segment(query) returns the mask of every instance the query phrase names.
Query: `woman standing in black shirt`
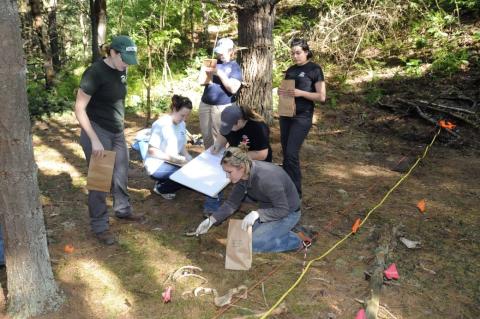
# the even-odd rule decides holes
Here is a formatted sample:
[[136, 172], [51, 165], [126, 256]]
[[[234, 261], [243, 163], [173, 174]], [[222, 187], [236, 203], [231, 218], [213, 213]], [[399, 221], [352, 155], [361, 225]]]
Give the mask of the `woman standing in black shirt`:
[[308, 133], [312, 125], [312, 121], [314, 106], [314, 102], [324, 102], [326, 98], [326, 90], [323, 72], [320, 66], [310, 61], [313, 56], [306, 41], [302, 39], [294, 39], [291, 43], [291, 50], [292, 58], [295, 64], [286, 71], [285, 79], [295, 80], [295, 89], [290, 90], [282, 89], [277, 90], [279, 95], [295, 98], [296, 111], [294, 117], [280, 117], [281, 142], [283, 153], [283, 167], [288, 174], [292, 179], [297, 189], [300, 196], [302, 195], [301, 184], [301, 175], [299, 157], [300, 148]]

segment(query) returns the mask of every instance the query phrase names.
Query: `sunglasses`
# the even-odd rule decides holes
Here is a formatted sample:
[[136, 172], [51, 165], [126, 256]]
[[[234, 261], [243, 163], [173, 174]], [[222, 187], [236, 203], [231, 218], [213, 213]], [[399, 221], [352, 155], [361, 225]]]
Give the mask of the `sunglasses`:
[[239, 156], [234, 154], [232, 151], [228, 150], [226, 150], [223, 154], [222, 160], [226, 158], [234, 157], [235, 158], [239, 160], [243, 161], [244, 159], [240, 157]]

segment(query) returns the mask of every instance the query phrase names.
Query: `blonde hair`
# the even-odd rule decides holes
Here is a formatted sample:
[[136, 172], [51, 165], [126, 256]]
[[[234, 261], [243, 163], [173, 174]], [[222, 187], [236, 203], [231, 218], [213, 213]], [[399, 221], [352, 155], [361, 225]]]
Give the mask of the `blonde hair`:
[[227, 164], [237, 168], [245, 167], [245, 175], [249, 175], [252, 164], [252, 160], [248, 156], [248, 146], [242, 143], [237, 147], [230, 147], [225, 151], [221, 160], [221, 164]]

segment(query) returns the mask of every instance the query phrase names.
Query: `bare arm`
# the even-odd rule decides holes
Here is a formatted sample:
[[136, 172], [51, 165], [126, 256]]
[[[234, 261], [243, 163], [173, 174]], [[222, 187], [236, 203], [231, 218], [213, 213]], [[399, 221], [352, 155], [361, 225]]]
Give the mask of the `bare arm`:
[[268, 149], [269, 148], [258, 151], [248, 151], [248, 157], [252, 160], [260, 160], [262, 161], [266, 159], [268, 155]]
[[219, 134], [218, 135], [212, 148], [211, 147], [211, 152], [212, 154], [216, 154], [223, 148], [227, 145], [227, 141], [225, 137], [223, 135]]
[[90, 139], [92, 147], [92, 155], [95, 157], [101, 157], [103, 154], [104, 148], [92, 126], [86, 112], [86, 108], [91, 98], [91, 96], [87, 94], [79, 87], [77, 94], [75, 105], [75, 115], [81, 127]]
[[279, 88], [278, 91], [278, 95], [284, 96], [297, 97], [302, 97], [309, 100], [316, 102], [325, 102], [326, 98], [326, 90], [325, 81], [320, 81], [315, 83], [315, 86], [316, 92], [309, 92], [297, 89], [288, 90]]
[[153, 146], [149, 145], [148, 151], [148, 155], [159, 159], [165, 161], [182, 164], [186, 162], [186, 158], [184, 155], [176, 154], [168, 154], [165, 152]]
[[216, 75], [218, 76], [226, 90], [231, 93], [234, 94], [238, 91], [241, 85], [240, 81], [234, 78], [228, 78], [228, 76], [222, 71], [217, 69], [216, 71]]

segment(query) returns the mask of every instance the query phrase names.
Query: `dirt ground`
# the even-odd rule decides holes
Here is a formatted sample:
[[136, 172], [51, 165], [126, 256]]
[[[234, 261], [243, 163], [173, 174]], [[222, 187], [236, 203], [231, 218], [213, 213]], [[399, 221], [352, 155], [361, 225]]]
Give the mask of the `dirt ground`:
[[[111, 229], [119, 236], [119, 244], [109, 247], [99, 245], [89, 231], [85, 184], [86, 166], [78, 142], [79, 128], [71, 113], [34, 124], [34, 145], [51, 257], [56, 278], [67, 299], [60, 311], [40, 318], [214, 318], [246, 318], [266, 311], [291, 287], [302, 271], [305, 253], [255, 254], [251, 271], [243, 272], [224, 270], [226, 224], [216, 227], [201, 239], [184, 237], [183, 232], [194, 229], [202, 219], [203, 195], [183, 188], [172, 202], [151, 193], [153, 181], [146, 176], [137, 152], [131, 151], [129, 190], [135, 210], [148, 216], [144, 224], [125, 224], [111, 217]], [[398, 281], [383, 286], [379, 303], [393, 315], [383, 318], [480, 318], [480, 237], [479, 233], [480, 163], [479, 151], [475, 144], [457, 146], [446, 133], [442, 132], [425, 158], [401, 185], [371, 215], [360, 231], [322, 259], [314, 263], [297, 288], [291, 291], [284, 301], [285, 311], [271, 318], [354, 318], [361, 305], [358, 301], [369, 297], [369, 282], [365, 278], [365, 271], [372, 271], [380, 232], [398, 229], [386, 263], [396, 263], [400, 277]], [[307, 260], [319, 257], [350, 231], [353, 223], [378, 203], [403, 174], [424, 150], [436, 132], [435, 128], [419, 120], [397, 115], [366, 105], [360, 95], [356, 98], [344, 95], [335, 107], [322, 106], [317, 109], [316, 121], [301, 151], [304, 195], [302, 206], [302, 223], [319, 230], [319, 238], [307, 253]], [[248, 298], [240, 300], [223, 313], [214, 306], [212, 295], [182, 297], [182, 293], [200, 286], [215, 288], [220, 296], [240, 284], [249, 287]], [[195, 278], [172, 281], [168, 275], [185, 264], [199, 266], [208, 282]], [[143, 118], [130, 114], [126, 120], [128, 142], [132, 141], [137, 131], [143, 128]], [[275, 162], [281, 163], [278, 122], [270, 129]], [[419, 249], [408, 249], [399, 240], [399, 236], [422, 242]], [[198, 133], [198, 118], [194, 112], [187, 124], [192, 133]], [[162, 303], [162, 292], [169, 286], [173, 287], [172, 302]], [[479, 133], [460, 126], [457, 130], [474, 140]], [[426, 210], [422, 215], [415, 206], [423, 198], [426, 202]], [[63, 247], [68, 244], [74, 245], [74, 253], [66, 253]], [[235, 217], [241, 218], [248, 208], [244, 207]]]

